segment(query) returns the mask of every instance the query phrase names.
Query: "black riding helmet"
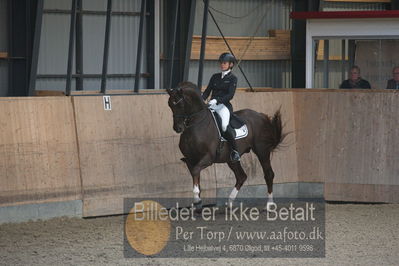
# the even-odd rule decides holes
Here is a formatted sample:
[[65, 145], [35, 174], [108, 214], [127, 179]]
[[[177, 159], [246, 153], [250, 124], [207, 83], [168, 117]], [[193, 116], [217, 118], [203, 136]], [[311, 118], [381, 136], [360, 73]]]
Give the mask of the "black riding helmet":
[[235, 58], [231, 53], [225, 52], [226, 53], [222, 53], [219, 57], [219, 62], [227, 62], [235, 64]]

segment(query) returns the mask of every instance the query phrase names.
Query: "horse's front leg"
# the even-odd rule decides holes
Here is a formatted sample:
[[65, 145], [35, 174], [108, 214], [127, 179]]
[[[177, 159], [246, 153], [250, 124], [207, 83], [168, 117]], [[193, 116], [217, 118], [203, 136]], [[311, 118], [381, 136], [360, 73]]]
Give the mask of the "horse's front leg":
[[201, 203], [200, 192], [200, 174], [197, 175], [199, 176], [193, 176], [193, 186], [194, 204], [199, 204]]
[[190, 164], [190, 162], [186, 159], [185, 161], [188, 167], [193, 179], [193, 188], [194, 204], [196, 204], [196, 205], [201, 203], [201, 199], [200, 194], [201, 194], [200, 185], [200, 172], [204, 169], [212, 164], [210, 158], [207, 156], [202, 158], [199, 162], [194, 165]]

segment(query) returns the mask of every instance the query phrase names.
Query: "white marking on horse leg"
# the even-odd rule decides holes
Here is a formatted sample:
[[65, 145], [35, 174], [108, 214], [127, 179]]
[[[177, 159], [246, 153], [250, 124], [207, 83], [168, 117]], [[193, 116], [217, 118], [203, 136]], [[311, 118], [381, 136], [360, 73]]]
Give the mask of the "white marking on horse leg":
[[233, 204], [234, 201], [239, 191], [239, 190], [236, 189], [236, 187], [234, 187], [230, 194], [228, 202], [228, 207], [232, 208]]
[[229, 200], [234, 201], [239, 191], [235, 188], [237, 187], [234, 187], [230, 194], [229, 199]]
[[265, 208], [268, 212], [269, 211], [273, 208], [271, 207], [275, 207], [272, 209], [274, 209], [277, 207], [272, 205], [276, 205], [275, 204], [273, 200], [273, 196], [272, 193], [268, 193], [268, 200]]
[[201, 200], [199, 196], [200, 192], [200, 190], [198, 185], [194, 185], [193, 191], [194, 195], [194, 203], [199, 203]]
[[272, 193], [268, 193], [268, 202], [273, 202], [273, 194]]

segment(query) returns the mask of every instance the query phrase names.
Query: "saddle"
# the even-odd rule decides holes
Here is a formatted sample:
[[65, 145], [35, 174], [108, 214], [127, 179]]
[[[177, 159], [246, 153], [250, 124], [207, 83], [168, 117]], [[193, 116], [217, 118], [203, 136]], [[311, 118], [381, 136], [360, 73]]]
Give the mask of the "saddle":
[[[248, 135], [248, 129], [244, 121], [232, 112], [230, 115], [230, 121], [229, 125], [235, 130], [235, 140], [239, 139], [244, 138]], [[214, 111], [210, 109], [211, 112], [218, 130], [219, 136], [222, 141], [226, 141], [226, 139], [224, 138], [220, 129], [221, 127], [221, 121], [222, 121], [219, 115]]]

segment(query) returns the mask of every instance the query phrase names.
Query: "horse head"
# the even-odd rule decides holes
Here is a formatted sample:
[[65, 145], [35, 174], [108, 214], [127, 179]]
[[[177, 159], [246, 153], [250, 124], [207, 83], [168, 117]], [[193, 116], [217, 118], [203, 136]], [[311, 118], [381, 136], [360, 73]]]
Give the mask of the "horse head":
[[188, 122], [192, 115], [204, 109], [206, 106], [202, 99], [200, 91], [194, 83], [188, 82], [182, 82], [178, 84], [177, 88], [171, 89], [167, 89], [169, 96], [168, 104], [171, 109], [173, 113], [173, 129], [178, 133], [182, 133], [188, 126]]

